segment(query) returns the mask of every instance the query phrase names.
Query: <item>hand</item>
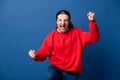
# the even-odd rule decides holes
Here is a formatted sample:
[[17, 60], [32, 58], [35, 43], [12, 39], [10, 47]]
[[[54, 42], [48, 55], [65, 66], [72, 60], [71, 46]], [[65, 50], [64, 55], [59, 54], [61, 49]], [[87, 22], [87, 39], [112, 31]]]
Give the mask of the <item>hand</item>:
[[94, 20], [95, 13], [91, 12], [90, 12], [88, 13], [87, 14], [89, 20]]
[[33, 59], [36, 59], [35, 54], [35, 50], [31, 50], [28, 52], [29, 56]]

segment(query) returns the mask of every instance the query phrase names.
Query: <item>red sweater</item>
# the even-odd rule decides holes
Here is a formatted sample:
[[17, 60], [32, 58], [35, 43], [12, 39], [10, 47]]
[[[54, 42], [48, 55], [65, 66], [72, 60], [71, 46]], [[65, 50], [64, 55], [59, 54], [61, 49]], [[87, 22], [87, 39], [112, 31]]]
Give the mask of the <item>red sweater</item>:
[[59, 33], [56, 29], [54, 30], [49, 34], [48, 35], [45, 39], [42, 45], [41, 46], [41, 47], [36, 54], [36, 61], [42, 61], [46, 59], [46, 57], [50, 56], [49, 57], [49, 60], [50, 64], [51, 64], [59, 68], [60, 69], [67, 71], [76, 73], [80, 74], [82, 71], [82, 58], [85, 46], [88, 44], [91, 44], [96, 42], [97, 40], [98, 42], [99, 37], [99, 33], [96, 22], [94, 21], [96, 20], [92, 20], [91, 22], [90, 20], [89, 28], [89, 32], [86, 32], [80, 29], [75, 27], [68, 31], [69, 32], [63, 33]]

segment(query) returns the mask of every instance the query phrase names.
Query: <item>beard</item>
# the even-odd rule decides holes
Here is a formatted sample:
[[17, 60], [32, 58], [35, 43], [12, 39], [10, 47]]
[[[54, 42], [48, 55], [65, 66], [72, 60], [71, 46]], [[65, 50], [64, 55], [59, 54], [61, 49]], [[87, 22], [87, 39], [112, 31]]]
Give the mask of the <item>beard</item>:
[[57, 30], [62, 33], [67, 32], [69, 29], [70, 28], [66, 25], [61, 25], [57, 27]]

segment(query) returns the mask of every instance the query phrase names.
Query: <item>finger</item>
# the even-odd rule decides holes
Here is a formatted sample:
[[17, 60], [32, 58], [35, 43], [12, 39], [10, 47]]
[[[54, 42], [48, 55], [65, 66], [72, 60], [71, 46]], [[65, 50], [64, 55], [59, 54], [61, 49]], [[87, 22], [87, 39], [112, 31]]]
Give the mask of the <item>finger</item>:
[[27, 53], [29, 53], [33, 50], [29, 50], [29, 52]]
[[95, 15], [95, 13], [94, 12], [90, 12], [91, 15]]
[[94, 14], [94, 12], [89, 11], [89, 14]]
[[87, 16], [90, 16], [92, 12], [89, 11], [87, 14]]
[[35, 50], [31, 50], [27, 53], [35, 52]]
[[32, 50], [32, 52], [35, 52], [35, 50]]
[[33, 52], [35, 50], [29, 50]]

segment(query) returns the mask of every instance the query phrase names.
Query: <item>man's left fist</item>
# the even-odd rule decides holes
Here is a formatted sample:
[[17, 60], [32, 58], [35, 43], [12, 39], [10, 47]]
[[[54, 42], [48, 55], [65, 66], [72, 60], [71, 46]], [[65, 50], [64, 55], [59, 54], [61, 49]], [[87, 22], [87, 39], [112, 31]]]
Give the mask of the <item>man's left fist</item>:
[[89, 20], [94, 20], [95, 13], [91, 12], [88, 12], [87, 15]]

